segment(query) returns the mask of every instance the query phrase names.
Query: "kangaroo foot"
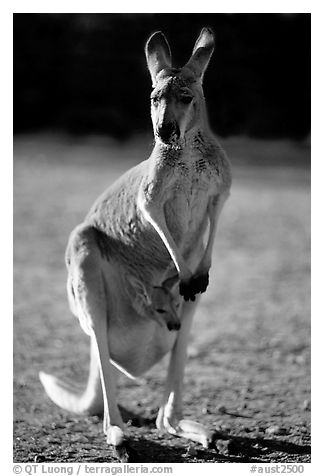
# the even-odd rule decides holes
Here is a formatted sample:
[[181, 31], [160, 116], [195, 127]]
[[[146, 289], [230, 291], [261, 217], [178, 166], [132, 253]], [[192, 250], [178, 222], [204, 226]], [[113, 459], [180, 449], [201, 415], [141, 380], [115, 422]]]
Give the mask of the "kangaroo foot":
[[159, 412], [157, 417], [156, 424], [157, 428], [161, 430], [169, 433], [173, 435], [191, 440], [200, 443], [205, 448], [210, 448], [213, 443], [213, 433], [207, 429], [201, 424], [191, 420], [183, 419], [177, 419], [174, 415], [173, 417], [167, 416], [167, 412], [164, 412], [164, 408], [161, 408]]

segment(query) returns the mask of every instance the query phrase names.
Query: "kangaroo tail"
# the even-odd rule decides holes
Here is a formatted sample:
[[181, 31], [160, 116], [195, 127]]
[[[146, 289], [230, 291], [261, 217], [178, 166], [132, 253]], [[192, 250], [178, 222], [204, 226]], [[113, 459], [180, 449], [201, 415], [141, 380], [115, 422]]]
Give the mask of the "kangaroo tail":
[[103, 412], [103, 399], [100, 378], [100, 371], [94, 344], [91, 339], [90, 363], [89, 374], [86, 389], [82, 392], [78, 391], [76, 386], [72, 383], [65, 382], [53, 376], [43, 372], [38, 373], [40, 380], [48, 396], [55, 404], [64, 409], [75, 413], [93, 415], [99, 414]]

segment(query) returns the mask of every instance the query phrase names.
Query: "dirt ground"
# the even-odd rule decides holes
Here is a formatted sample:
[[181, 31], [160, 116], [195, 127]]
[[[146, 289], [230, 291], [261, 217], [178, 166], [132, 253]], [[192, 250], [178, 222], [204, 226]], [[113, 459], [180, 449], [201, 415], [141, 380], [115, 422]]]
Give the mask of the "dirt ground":
[[[244, 139], [230, 139], [222, 142], [233, 163], [233, 192], [223, 212], [215, 245], [210, 284], [195, 317], [186, 370], [184, 405], [185, 416], [203, 423], [215, 432], [214, 446], [209, 449], [160, 433], [154, 425], [166, 371], [166, 358], [138, 381], [121, 378], [118, 394], [131, 443], [139, 462], [310, 462], [310, 200], [309, 145], [277, 141], [255, 141]], [[16, 138], [14, 148], [14, 462], [109, 462], [116, 461], [104, 438], [101, 418], [72, 415], [56, 407], [45, 395], [38, 378], [39, 369], [84, 384], [87, 374], [89, 343], [75, 319], [69, 313], [65, 292], [64, 252], [69, 233], [81, 221], [96, 197], [126, 169], [149, 155], [150, 141], [137, 140], [123, 146], [103, 139], [72, 139], [50, 136], [21, 136]]]

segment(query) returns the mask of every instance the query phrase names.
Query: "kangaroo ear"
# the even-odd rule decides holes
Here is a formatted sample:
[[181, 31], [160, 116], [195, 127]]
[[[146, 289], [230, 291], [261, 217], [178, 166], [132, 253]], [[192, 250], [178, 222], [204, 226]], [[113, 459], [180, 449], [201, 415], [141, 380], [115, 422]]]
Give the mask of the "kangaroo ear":
[[171, 66], [171, 53], [169, 45], [166, 38], [162, 32], [158, 31], [151, 35], [147, 42], [145, 47], [145, 51], [148, 68], [150, 72], [152, 80], [153, 88], [156, 84], [156, 77], [159, 72], [163, 69]]
[[173, 287], [177, 284], [178, 284], [179, 280], [179, 276], [178, 274], [176, 275], [166, 279], [162, 284], [162, 287], [166, 288], [167, 290], [171, 291]]
[[213, 52], [215, 43], [213, 31], [209, 28], [203, 28], [195, 44], [191, 58], [189, 60], [185, 66], [193, 71], [196, 77], [202, 81], [204, 73], [207, 67]]
[[[133, 304], [137, 310], [142, 309], [143, 306], [150, 306], [152, 303], [151, 298], [148, 293], [146, 288], [142, 282], [137, 278], [132, 275], [128, 275], [127, 278], [128, 284], [130, 285], [131, 289], [132, 292], [128, 293], [132, 296], [133, 302]], [[134, 295], [135, 292], [135, 297]]]

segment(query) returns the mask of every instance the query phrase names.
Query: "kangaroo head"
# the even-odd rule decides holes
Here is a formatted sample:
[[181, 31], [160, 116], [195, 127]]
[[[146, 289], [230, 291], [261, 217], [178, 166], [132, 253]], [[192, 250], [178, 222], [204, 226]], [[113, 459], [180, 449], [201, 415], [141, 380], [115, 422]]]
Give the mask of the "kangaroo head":
[[191, 56], [186, 65], [179, 69], [172, 68], [170, 47], [162, 32], [156, 32], [149, 39], [146, 44], [145, 50], [148, 68], [151, 75], [153, 90], [151, 94], [151, 114], [155, 139], [165, 144], [171, 145], [183, 140], [188, 132], [202, 125], [205, 111], [205, 103], [202, 86], [203, 77], [214, 48], [214, 37], [212, 31], [207, 28], [203, 28], [196, 42]]
[[167, 279], [159, 286], [144, 284], [142, 280], [132, 274], [128, 274], [126, 277], [127, 286], [126, 291], [128, 290], [132, 305], [140, 315], [152, 318], [162, 326], [167, 326], [169, 330], [177, 330], [180, 328], [179, 311], [181, 299], [179, 293], [175, 292], [175, 286], [179, 283], [179, 279], [178, 275]]
[[161, 286], [153, 286], [151, 296], [151, 309], [154, 315], [154, 317], [159, 323], [166, 324], [169, 330], [180, 330], [180, 322], [178, 314], [179, 309], [180, 305], [180, 299], [179, 295], [173, 295], [172, 290], [179, 281], [178, 276], [168, 279], [163, 282]]

